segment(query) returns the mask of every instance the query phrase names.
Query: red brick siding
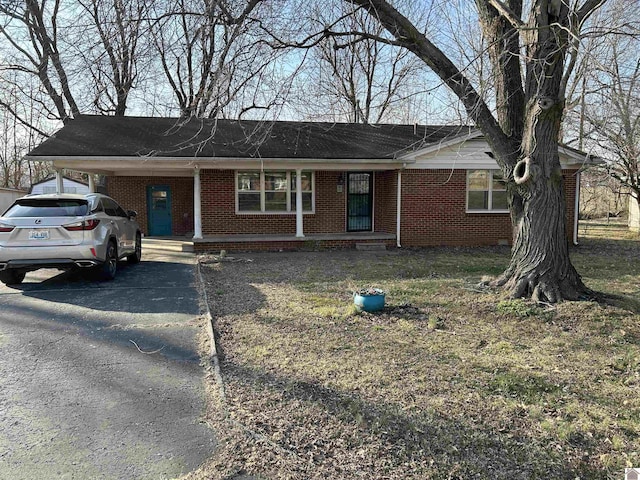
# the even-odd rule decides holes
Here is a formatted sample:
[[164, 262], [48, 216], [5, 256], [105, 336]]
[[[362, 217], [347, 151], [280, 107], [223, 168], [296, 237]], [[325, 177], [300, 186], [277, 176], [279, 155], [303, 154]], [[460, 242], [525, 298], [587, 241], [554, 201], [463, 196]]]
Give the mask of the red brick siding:
[[563, 170], [563, 181], [566, 204], [566, 215], [567, 235], [570, 241], [573, 242], [573, 237], [575, 214], [576, 214], [575, 209], [576, 182], [577, 176], [576, 177], [577, 170]]
[[[235, 172], [228, 170], [203, 170], [201, 174], [203, 235], [244, 234], [296, 234], [296, 213], [284, 214], [236, 214]], [[339, 233], [345, 231], [345, 194], [337, 192], [339, 172], [317, 171], [315, 175], [315, 214], [304, 214], [304, 232], [309, 234], [318, 233]]]
[[396, 233], [397, 205], [397, 171], [375, 172], [374, 205], [374, 211], [375, 231], [380, 232], [394, 234]]
[[[448, 170], [405, 170], [402, 174], [401, 244], [406, 247], [445, 245], [494, 245], [503, 241], [511, 242], [512, 230], [509, 214], [466, 214], [466, 170]], [[275, 215], [236, 215], [235, 210], [235, 173], [229, 170], [202, 170], [201, 175], [203, 235], [243, 234], [295, 234], [295, 214]], [[170, 185], [172, 193], [173, 234], [178, 235], [193, 231], [193, 179], [189, 177], [110, 177], [107, 184], [109, 194], [126, 208], [139, 211], [138, 221], [146, 235], [148, 231], [147, 220], [146, 189], [147, 185]], [[341, 192], [337, 191], [340, 172], [318, 171], [315, 175], [315, 213], [304, 215], [304, 230], [306, 234], [346, 232], [346, 184]], [[394, 234], [396, 230], [396, 209], [397, 171], [375, 172], [375, 231]], [[572, 240], [576, 181], [575, 171], [564, 171], [564, 183], [567, 207], [567, 235]], [[269, 244], [268, 249], [300, 248], [300, 242], [285, 242], [281, 244]], [[213, 244], [216, 248], [230, 249], [229, 244]], [[262, 248], [257, 241], [251, 248]], [[336, 246], [341, 245], [344, 241], [336, 241]]]
[[148, 185], [166, 185], [170, 187], [172, 199], [172, 235], [183, 235], [189, 232], [193, 232], [193, 177], [107, 177], [107, 193], [126, 209], [136, 210], [138, 214], [137, 220], [144, 234], [148, 236], [148, 214], [146, 197]]
[[[402, 175], [401, 244], [406, 247], [419, 246], [459, 245], [466, 246], [494, 245], [504, 242], [512, 243], [512, 228], [509, 213], [490, 213], [484, 214], [466, 213], [466, 170], [448, 170], [405, 170]], [[567, 217], [568, 237], [572, 238], [575, 185], [575, 176], [572, 171], [565, 171], [565, 197], [567, 201]]]

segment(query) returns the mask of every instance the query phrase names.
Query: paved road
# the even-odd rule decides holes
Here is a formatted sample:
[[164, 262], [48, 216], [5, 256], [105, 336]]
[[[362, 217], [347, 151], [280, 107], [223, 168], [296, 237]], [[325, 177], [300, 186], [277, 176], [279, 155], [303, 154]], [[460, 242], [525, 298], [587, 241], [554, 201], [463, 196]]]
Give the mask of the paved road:
[[147, 249], [139, 266], [122, 264], [115, 282], [98, 283], [79, 275], [70, 275], [51, 270], [30, 273], [19, 289], [0, 286], [0, 479], [153, 479], [174, 478], [194, 469], [211, 454], [215, 446], [214, 434], [201, 420], [205, 409], [203, 375], [197, 352], [197, 318], [200, 313], [198, 295], [193, 286], [193, 256]]

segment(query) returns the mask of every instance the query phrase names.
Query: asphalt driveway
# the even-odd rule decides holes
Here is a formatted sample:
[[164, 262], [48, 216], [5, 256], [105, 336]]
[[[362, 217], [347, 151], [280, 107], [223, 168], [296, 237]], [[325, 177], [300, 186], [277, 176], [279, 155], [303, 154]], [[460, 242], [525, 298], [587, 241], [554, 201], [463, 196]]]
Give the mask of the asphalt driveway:
[[194, 285], [194, 256], [169, 251], [145, 249], [141, 264], [129, 266], [124, 261], [114, 282], [97, 283], [85, 276], [64, 274], [51, 270], [30, 273], [19, 288], [0, 287], [0, 478], [23, 479], [154, 479], [175, 478], [194, 469], [212, 454], [215, 444], [214, 432], [201, 420], [205, 409], [204, 374], [196, 349], [201, 327], [199, 297]]

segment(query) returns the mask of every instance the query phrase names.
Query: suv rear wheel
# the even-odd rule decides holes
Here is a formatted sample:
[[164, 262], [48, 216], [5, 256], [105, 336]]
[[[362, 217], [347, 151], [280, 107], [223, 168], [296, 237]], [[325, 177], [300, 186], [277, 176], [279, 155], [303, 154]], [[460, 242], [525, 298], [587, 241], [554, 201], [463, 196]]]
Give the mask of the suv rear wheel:
[[117, 252], [115, 242], [109, 241], [106, 251], [105, 260], [103, 264], [98, 267], [98, 272], [100, 279], [109, 281], [114, 279], [116, 275], [117, 269]]
[[26, 272], [19, 271], [15, 270], [8, 270], [0, 272], [0, 281], [6, 285], [14, 285], [21, 284], [26, 276]]

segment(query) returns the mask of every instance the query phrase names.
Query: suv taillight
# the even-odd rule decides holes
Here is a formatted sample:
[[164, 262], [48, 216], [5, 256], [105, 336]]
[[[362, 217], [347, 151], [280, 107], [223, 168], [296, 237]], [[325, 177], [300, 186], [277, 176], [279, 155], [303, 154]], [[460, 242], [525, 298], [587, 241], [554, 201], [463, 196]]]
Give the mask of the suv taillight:
[[95, 219], [91, 219], [89, 220], [83, 221], [65, 225], [62, 227], [69, 231], [75, 231], [92, 230], [96, 228], [101, 220]]
[[11, 225], [0, 223], [0, 232], [9, 232], [13, 231], [15, 227]]

